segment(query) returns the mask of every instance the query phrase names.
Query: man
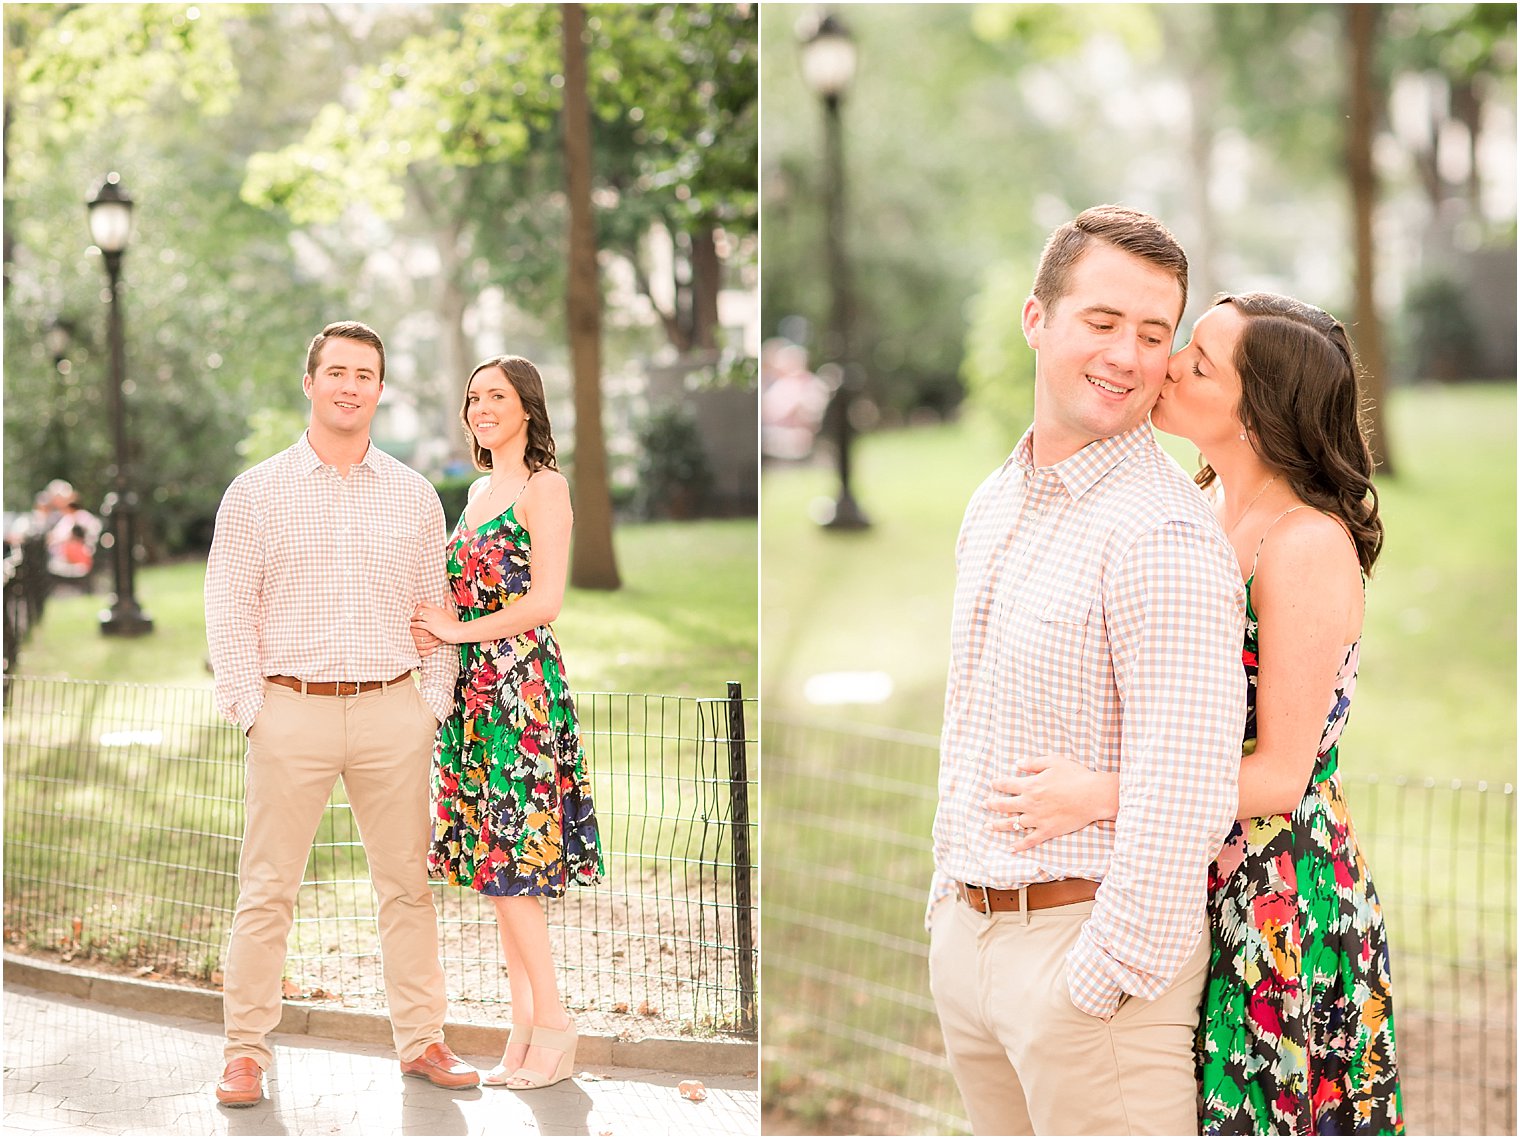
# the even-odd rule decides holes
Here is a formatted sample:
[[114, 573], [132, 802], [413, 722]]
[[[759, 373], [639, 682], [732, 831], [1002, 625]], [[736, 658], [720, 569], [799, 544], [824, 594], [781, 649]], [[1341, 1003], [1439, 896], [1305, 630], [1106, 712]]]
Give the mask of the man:
[[[441, 501], [425, 479], [371, 444], [368, 432], [384, 387], [384, 347], [376, 332], [356, 321], [328, 325], [310, 344], [302, 386], [311, 405], [308, 429], [292, 447], [235, 478], [220, 505], [206, 577], [207, 630], [219, 710], [247, 733], [246, 826], [239, 870], [240, 892], [224, 971], [225, 1069], [216, 1097], [227, 1106], [248, 1106], [262, 1099], [262, 1073], [274, 1058], [265, 1038], [281, 1019], [281, 980], [294, 904], [312, 841], [335, 779], [341, 777], [366, 850], [377, 898], [384, 981], [401, 1072], [446, 1087], [474, 1087], [479, 1077], [442, 1043], [446, 1000], [426, 864], [430, 764], [434, 733], [451, 708], [458, 659], [444, 652], [420, 662], [408, 625], [419, 601], [447, 602]], [[421, 665], [421, 691], [410, 674]]]
[[[1242, 665], [1243, 589], [1231, 550], [1199, 491], [1152, 438], [1147, 417], [1166, 375], [1169, 350], [1186, 301], [1187, 263], [1182, 250], [1158, 220], [1129, 209], [1100, 205], [1056, 230], [1047, 242], [1022, 319], [1026, 340], [1036, 353], [1034, 422], [1007, 461], [974, 493], [961, 528], [934, 845], [937, 872], [929, 914], [931, 984], [952, 1068], [977, 1134], [1176, 1134], [1197, 1132], [1192, 1047], [1207, 960], [1206, 869], [1233, 820], [1245, 693]], [[1120, 772], [1119, 816], [1014, 855], [1011, 836], [993, 829], [992, 780], [1019, 775], [1021, 761], [1052, 753], [1073, 754], [1097, 769]]]

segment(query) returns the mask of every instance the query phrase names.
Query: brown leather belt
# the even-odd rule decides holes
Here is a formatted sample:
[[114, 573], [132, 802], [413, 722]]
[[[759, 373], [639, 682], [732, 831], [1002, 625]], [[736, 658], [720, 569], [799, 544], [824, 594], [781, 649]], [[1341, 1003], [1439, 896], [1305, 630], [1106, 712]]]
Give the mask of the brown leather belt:
[[364, 692], [385, 688], [411, 678], [411, 672], [407, 671], [390, 680], [384, 681], [361, 681], [307, 682], [290, 676], [278, 675], [265, 677], [270, 682], [308, 695], [327, 696], [354, 696]]
[[1057, 907], [1094, 899], [1099, 883], [1084, 879], [1064, 879], [1055, 881], [1032, 884], [1022, 890], [991, 888], [956, 882], [957, 895], [979, 913], [1020, 911], [1020, 893], [1025, 895], [1024, 909], [1033, 910]]

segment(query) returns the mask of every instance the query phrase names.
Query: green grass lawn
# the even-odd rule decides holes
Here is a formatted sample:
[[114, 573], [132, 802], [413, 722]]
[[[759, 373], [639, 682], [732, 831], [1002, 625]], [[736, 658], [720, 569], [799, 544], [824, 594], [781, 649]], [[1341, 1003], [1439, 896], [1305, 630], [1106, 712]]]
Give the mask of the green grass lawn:
[[[571, 685], [578, 691], [620, 691], [715, 697], [725, 695], [727, 680], [740, 680], [747, 696], [757, 695], [756, 532], [752, 520], [632, 525], [618, 528], [614, 535], [624, 587], [612, 592], [569, 589], [555, 628], [564, 649]], [[97, 629], [102, 597], [58, 597], [49, 601], [42, 621], [20, 652], [19, 674], [209, 687], [202, 594], [205, 563], [197, 560], [144, 568], [138, 575], [138, 601], [154, 620], [154, 633], [135, 639], [105, 638]]]
[[[1356, 774], [1512, 781], [1515, 773], [1516, 393], [1513, 385], [1407, 388], [1396, 393], [1389, 409], [1397, 475], [1378, 480], [1388, 539], [1370, 585], [1359, 686], [1342, 749], [1342, 768]], [[954, 570], [953, 548], [964, 506], [977, 485], [1006, 455], [1006, 447], [974, 426], [949, 425], [872, 434], [859, 441], [853, 489], [874, 526], [862, 534], [826, 532], [808, 520], [809, 503], [835, 488], [828, 466], [768, 470], [763, 481], [762, 540], [763, 679], [768, 710], [807, 713], [932, 733], [940, 728]], [[883, 670], [892, 677], [894, 695], [883, 704], [809, 709], [803, 685], [814, 674], [838, 670]], [[1187, 470], [1197, 463], [1187, 443], [1161, 436]]]

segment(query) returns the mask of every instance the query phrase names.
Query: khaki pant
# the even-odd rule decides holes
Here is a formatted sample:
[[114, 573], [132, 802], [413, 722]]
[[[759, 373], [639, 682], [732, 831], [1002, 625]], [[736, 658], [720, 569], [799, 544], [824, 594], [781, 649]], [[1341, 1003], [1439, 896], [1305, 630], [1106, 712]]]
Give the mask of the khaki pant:
[[413, 683], [402, 683], [350, 697], [308, 695], [266, 682], [264, 705], [249, 732], [246, 778], [246, 826], [239, 868], [240, 890], [224, 972], [225, 1059], [251, 1056], [267, 1069], [274, 1058], [264, 1038], [280, 1022], [283, 972], [294, 906], [317, 827], [336, 779], [341, 777], [364, 845], [377, 898], [383, 972], [396, 1050], [402, 1060], [412, 1060], [443, 1037], [446, 1003], [435, 910], [427, 879], [431, 750], [437, 722]]
[[930, 980], [952, 1070], [977, 1135], [1163, 1135], [1198, 1134], [1193, 1047], [1210, 948], [1207, 933], [1175, 982], [1154, 1002], [1128, 995], [1108, 1023], [1079, 1011], [1070, 1001], [1064, 960], [1094, 904], [1090, 901], [1028, 912], [1026, 921], [1017, 911], [982, 915], [957, 898], [938, 906], [931, 931]]

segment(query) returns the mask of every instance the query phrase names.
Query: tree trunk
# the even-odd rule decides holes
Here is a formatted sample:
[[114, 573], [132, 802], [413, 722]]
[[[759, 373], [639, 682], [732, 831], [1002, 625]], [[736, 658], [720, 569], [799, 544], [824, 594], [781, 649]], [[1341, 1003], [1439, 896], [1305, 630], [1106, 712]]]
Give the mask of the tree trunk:
[[722, 268], [712, 227], [708, 226], [692, 233], [691, 269], [692, 311], [693, 325], [692, 346], [700, 350], [715, 351], [718, 347], [719, 314], [718, 297], [721, 285]]
[[1354, 342], [1363, 366], [1364, 393], [1368, 408], [1368, 433], [1374, 461], [1381, 473], [1391, 475], [1395, 472], [1387, 433], [1384, 409], [1387, 393], [1385, 358], [1375, 296], [1374, 217], [1377, 189], [1373, 160], [1374, 110], [1376, 104], [1373, 73], [1373, 61], [1378, 13], [1376, 4], [1352, 4], [1346, 8], [1349, 57], [1349, 118], [1346, 159], [1352, 201], [1355, 259], [1355, 311]]
[[1482, 220], [1481, 185], [1479, 162], [1479, 142], [1482, 125], [1483, 106], [1472, 78], [1468, 77], [1452, 82], [1451, 104], [1453, 117], [1463, 124], [1467, 132], [1468, 170], [1464, 189], [1471, 219]]
[[[0, 267], [3, 272], [3, 295], [8, 302], [11, 283], [11, 270], [15, 254], [14, 226], [7, 225], [3, 227], [3, 262]], [[13, 114], [12, 104], [8, 98], [3, 103], [3, 134], [0, 134], [0, 184], [8, 177], [9, 155], [9, 144]]]
[[585, 12], [580, 4], [561, 4], [564, 71], [563, 134], [569, 216], [567, 297], [566, 301], [575, 408], [574, 486], [577, 521], [571, 559], [570, 583], [579, 588], [612, 590], [620, 587], [612, 536], [612, 509], [607, 480], [606, 448], [601, 419], [600, 364], [600, 299], [595, 231], [591, 199], [591, 130], [584, 40]]

